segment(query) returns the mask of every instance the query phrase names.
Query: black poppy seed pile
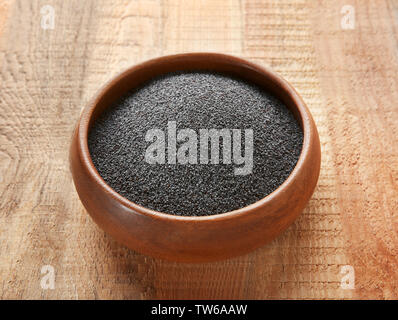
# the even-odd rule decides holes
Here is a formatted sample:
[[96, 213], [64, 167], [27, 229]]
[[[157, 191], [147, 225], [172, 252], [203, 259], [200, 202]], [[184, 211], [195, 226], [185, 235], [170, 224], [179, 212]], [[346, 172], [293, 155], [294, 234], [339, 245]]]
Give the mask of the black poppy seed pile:
[[[241, 208], [254, 203], [268, 195], [285, 181], [295, 166], [301, 152], [303, 137], [302, 129], [292, 114], [282, 102], [260, 88], [241, 79], [218, 73], [199, 71], [171, 73], [154, 79], [126, 95], [108, 109], [96, 120], [89, 133], [88, 145], [93, 162], [99, 173], [109, 186], [128, 199], [144, 207], [170, 214], [188, 216], [199, 216], [219, 214]], [[223, 139], [220, 139], [219, 164], [201, 163], [199, 150], [197, 154], [198, 164], [168, 163], [168, 124], [175, 122], [177, 130], [191, 128], [198, 133], [198, 151], [199, 149], [199, 129], [241, 129], [241, 156], [245, 151], [245, 129], [253, 129], [253, 163], [251, 173], [243, 175], [234, 175], [234, 169], [240, 167], [235, 163], [223, 163]], [[156, 138], [152, 141], [146, 141], [146, 135], [149, 129], [162, 129], [165, 134], [165, 163], [147, 163], [145, 156], [147, 149]], [[177, 142], [177, 149], [187, 140]], [[209, 160], [211, 149], [209, 139]]]

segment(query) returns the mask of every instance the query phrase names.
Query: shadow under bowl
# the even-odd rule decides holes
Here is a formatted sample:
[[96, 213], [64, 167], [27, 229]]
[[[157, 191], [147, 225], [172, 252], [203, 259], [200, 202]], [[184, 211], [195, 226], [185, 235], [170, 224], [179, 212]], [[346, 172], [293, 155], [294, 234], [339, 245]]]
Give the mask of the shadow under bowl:
[[[310, 113], [302, 99], [290, 84], [273, 71], [237, 57], [213, 53], [189, 53], [161, 57], [150, 60], [132, 67], [117, 76], [103, 86], [83, 111], [74, 133], [70, 150], [70, 161], [73, 180], [78, 194], [84, 206], [95, 222], [107, 233], [124, 245], [143, 254], [175, 261], [188, 262], [202, 262], [219, 260], [243, 254], [263, 245], [273, 239], [287, 228], [300, 214], [313, 194], [319, 175], [321, 154], [319, 138], [316, 126]], [[88, 145], [88, 132], [98, 116], [126, 93], [153, 78], [166, 73], [186, 70], [205, 70], [226, 73], [256, 84], [281, 100], [292, 112], [300, 124], [303, 131], [303, 146], [297, 164], [283, 184], [270, 194], [255, 203], [240, 209], [225, 213], [206, 216], [179, 216], [150, 210], [130, 201], [116, 192], [103, 180], [94, 166], [90, 156]]]

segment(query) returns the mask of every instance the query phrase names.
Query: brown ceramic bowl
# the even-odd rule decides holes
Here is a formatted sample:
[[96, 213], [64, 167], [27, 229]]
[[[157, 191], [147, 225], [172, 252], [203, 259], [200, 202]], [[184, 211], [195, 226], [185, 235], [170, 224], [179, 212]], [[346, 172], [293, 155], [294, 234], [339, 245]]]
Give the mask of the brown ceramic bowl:
[[[128, 69], [103, 86], [83, 111], [74, 134], [70, 152], [71, 169], [77, 192], [84, 206], [95, 222], [104, 230], [118, 241], [130, 248], [144, 254], [176, 261], [193, 262], [201, 262], [218, 260], [246, 253], [272, 240], [289, 226], [300, 214], [312, 195], [318, 179], [320, 168], [320, 145], [318, 133], [312, 117], [304, 102], [291, 85], [271, 70], [233, 56], [211, 53], [190, 53], [162, 57], [144, 62]], [[193, 217], [178, 216], [154, 211], [133, 203], [117, 193], [105, 183], [94, 166], [89, 153], [87, 138], [89, 129], [98, 116], [124, 94], [151, 78], [170, 71], [204, 69], [228, 73], [253, 82], [275, 95], [288, 106], [300, 123], [304, 133], [302, 152], [294, 169], [284, 183], [272, 193], [259, 201], [246, 207], [226, 213], [207, 216]]]

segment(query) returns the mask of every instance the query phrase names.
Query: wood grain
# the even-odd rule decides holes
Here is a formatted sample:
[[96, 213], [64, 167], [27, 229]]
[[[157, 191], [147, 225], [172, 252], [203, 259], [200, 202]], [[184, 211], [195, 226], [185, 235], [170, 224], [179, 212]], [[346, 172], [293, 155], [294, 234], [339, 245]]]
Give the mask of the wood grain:
[[[301, 298], [305, 299], [398, 298], [398, 106], [398, 0], [350, 1], [356, 11], [355, 30], [342, 30], [340, 24], [343, 1], [284, 0], [280, 1], [240, 0], [190, 1], [164, 0], [111, 1], [1, 0], [0, 5], [0, 269], [0, 297], [4, 299], [18, 298], [65, 299], [231, 298], [254, 299]], [[68, 150], [73, 128], [85, 103], [105, 81], [128, 65], [159, 55], [190, 51], [213, 51], [234, 54], [274, 68], [294, 85], [307, 103], [317, 123], [322, 145], [322, 169], [317, 189], [305, 211], [292, 227], [270, 244], [245, 256], [216, 263], [188, 265], [157, 260], [140, 255], [121, 246], [96, 227], [83, 208], [74, 190], [68, 166]], [[43, 290], [40, 285], [42, 265], [52, 265], [56, 271], [55, 290]], [[48, 4], [55, 8], [55, 29], [43, 30], [40, 26], [40, 8]], [[346, 264], [355, 269], [355, 290], [346, 290], [341, 287], [341, 268]]]

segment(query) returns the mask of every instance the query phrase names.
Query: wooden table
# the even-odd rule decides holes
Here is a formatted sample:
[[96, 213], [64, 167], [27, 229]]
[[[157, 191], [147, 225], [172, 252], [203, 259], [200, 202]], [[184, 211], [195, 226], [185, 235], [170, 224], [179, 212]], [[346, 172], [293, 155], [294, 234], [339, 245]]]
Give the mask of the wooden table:
[[[174, 299], [206, 298], [283, 299], [398, 298], [398, 1], [319, 1], [201, 0], [189, 1], [167, 0], [104, 1], [56, 0], [0, 0], [0, 181], [0, 298], [137, 299], [157, 298]], [[312, 199], [299, 219], [284, 233], [271, 243], [245, 256], [210, 264], [181, 264], [152, 259], [122, 247], [96, 226], [85, 211], [75, 192], [68, 166], [68, 149], [73, 128], [84, 105], [102, 84], [125, 67], [154, 56], [187, 51], [213, 51], [234, 54], [273, 68], [293, 84], [307, 103], [317, 123], [322, 143], [322, 167], [319, 183]], [[54, 289], [42, 289], [43, 277], [48, 276], [45, 265], [53, 266], [55, 274]], [[48, 19], [49, 9], [40, 9], [49, 4], [54, 10], [54, 29]]]

